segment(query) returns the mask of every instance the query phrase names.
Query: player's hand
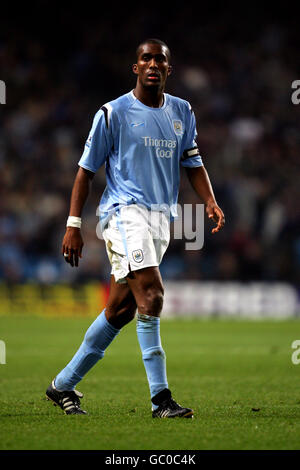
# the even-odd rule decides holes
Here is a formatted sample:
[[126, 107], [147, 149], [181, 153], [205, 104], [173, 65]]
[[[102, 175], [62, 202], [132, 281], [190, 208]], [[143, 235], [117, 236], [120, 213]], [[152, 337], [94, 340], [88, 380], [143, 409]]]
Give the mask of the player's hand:
[[208, 216], [208, 218], [214, 221], [217, 225], [216, 227], [212, 229], [211, 233], [216, 233], [220, 231], [223, 227], [225, 223], [225, 217], [223, 212], [219, 206], [215, 203], [208, 203], [206, 206], [206, 212]]
[[77, 266], [78, 268], [79, 258], [82, 258], [82, 249], [84, 244], [81, 235], [80, 229], [73, 227], [67, 227], [62, 244], [62, 248], [61, 252], [64, 257], [65, 261], [73, 267], [75, 263], [76, 268]]

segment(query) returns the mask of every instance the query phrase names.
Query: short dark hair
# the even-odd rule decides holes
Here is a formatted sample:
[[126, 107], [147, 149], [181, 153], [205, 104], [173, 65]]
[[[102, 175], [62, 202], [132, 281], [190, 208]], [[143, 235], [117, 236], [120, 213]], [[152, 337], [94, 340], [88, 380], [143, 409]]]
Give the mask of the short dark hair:
[[171, 56], [169, 48], [165, 42], [159, 39], [153, 38], [148, 38], [139, 44], [136, 50], [136, 53], [137, 59], [139, 55], [139, 51], [142, 46], [146, 44], [158, 44], [166, 48], [167, 57], [169, 62], [170, 62], [171, 58]]

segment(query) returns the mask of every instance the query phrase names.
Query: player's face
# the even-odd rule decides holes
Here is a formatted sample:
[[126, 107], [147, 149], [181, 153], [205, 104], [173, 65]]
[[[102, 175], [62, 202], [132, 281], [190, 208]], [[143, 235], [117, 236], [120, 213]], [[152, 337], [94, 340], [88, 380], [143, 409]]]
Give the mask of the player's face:
[[163, 45], [147, 43], [140, 47], [140, 48], [137, 60], [137, 64], [132, 65], [134, 73], [138, 75], [138, 79], [143, 87], [153, 87], [164, 88], [165, 83], [168, 76], [171, 72], [171, 67], [169, 64], [167, 49]]

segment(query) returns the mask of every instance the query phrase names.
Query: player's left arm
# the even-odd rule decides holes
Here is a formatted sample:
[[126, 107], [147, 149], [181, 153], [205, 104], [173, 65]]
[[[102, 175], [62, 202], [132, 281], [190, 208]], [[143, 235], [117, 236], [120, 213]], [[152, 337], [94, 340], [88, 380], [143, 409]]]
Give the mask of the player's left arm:
[[204, 166], [199, 166], [195, 167], [187, 167], [186, 172], [189, 180], [192, 186], [204, 204], [205, 204], [206, 212], [209, 218], [213, 220], [217, 225], [216, 227], [212, 229], [212, 233], [219, 232], [223, 227], [225, 223], [225, 217], [223, 212], [217, 203], [215, 197], [211, 183], [207, 172]]

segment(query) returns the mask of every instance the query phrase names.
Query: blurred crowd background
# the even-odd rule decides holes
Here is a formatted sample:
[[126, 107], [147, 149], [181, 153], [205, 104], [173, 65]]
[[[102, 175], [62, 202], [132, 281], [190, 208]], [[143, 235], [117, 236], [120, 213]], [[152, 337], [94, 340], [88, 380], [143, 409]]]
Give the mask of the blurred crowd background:
[[[96, 233], [98, 203], [105, 185], [105, 172], [102, 168], [94, 178], [91, 193], [83, 214], [84, 255], [77, 270], [66, 264], [61, 254], [61, 244], [65, 229], [71, 191], [79, 160], [95, 113], [105, 103], [134, 88], [135, 78], [131, 71], [137, 45], [147, 37], [157, 37], [165, 41], [171, 49], [174, 71], [167, 84], [166, 92], [189, 100], [196, 114], [199, 147], [214, 188], [217, 200], [226, 215], [226, 226], [217, 236], [210, 233], [212, 226], [206, 218], [204, 248], [199, 251], [187, 251], [183, 240], [172, 240], [161, 267], [164, 280], [281, 280], [300, 285], [300, 172], [299, 168], [300, 138], [299, 125], [300, 107], [291, 102], [292, 82], [300, 78], [298, 17], [292, 11], [275, 14], [274, 9], [264, 15], [255, 4], [248, 12], [245, 4], [239, 12], [230, 8], [217, 6], [196, 13], [188, 2], [148, 7], [144, 5], [113, 4], [97, 9], [88, 3], [77, 7], [67, 3], [41, 1], [12, 8], [3, 6], [0, 22], [0, 79], [7, 83], [7, 105], [0, 105], [0, 280], [11, 282], [38, 281], [44, 283], [67, 281], [108, 280], [110, 269], [103, 241], [98, 239]], [[181, 204], [199, 202], [182, 170], [181, 190], [179, 200]]]

